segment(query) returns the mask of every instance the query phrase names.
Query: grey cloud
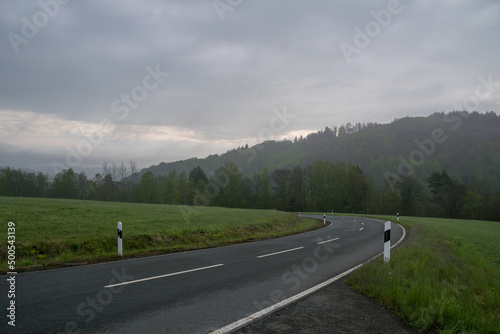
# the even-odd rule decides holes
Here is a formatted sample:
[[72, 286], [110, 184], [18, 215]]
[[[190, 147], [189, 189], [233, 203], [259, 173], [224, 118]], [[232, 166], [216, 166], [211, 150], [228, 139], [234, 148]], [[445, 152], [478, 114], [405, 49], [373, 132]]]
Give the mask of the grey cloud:
[[[29, 19], [40, 9], [38, 2], [18, 1], [0, 3], [0, 110], [14, 110], [57, 115], [62, 119], [96, 123], [107, 116], [114, 124], [168, 126], [193, 130], [212, 142], [255, 138], [259, 130], [268, 125], [273, 108], [285, 106], [297, 116], [286, 131], [310, 129], [349, 122], [387, 122], [397, 117], [420, 115], [453, 108], [454, 103], [473, 93], [479, 75], [492, 74], [500, 82], [500, 70], [497, 59], [500, 46], [497, 34], [500, 27], [500, 4], [496, 1], [400, 1], [401, 12], [391, 16], [390, 23], [347, 63], [339, 46], [342, 42], [353, 44], [357, 27], [363, 30], [368, 22], [375, 20], [371, 11], [385, 10], [391, 1], [277, 1], [244, 1], [221, 21], [210, 0], [184, 1], [73, 1], [66, 5], [26, 44], [19, 45], [20, 53], [14, 53], [7, 37], [8, 32], [20, 33], [23, 15]], [[111, 111], [111, 103], [142, 83], [148, 66], [157, 66], [171, 74], [159, 87], [149, 92], [147, 98], [132, 109], [126, 120]], [[498, 108], [497, 98], [482, 101], [480, 108]], [[186, 158], [202, 153], [193, 149], [184, 153]], [[167, 160], [180, 158], [177, 154], [162, 158]], [[214, 143], [213, 152], [221, 152]]]

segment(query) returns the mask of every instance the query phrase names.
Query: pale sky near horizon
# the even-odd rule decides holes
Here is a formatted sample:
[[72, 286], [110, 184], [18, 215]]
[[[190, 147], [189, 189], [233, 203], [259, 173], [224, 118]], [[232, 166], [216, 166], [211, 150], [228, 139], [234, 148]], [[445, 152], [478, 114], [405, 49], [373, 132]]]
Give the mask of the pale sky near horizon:
[[246, 144], [253, 145], [267, 139], [289, 139], [334, 125], [359, 122], [387, 123], [406, 116], [421, 116], [460, 109], [499, 112], [500, 98], [500, 2], [495, 0], [466, 1], [462, 0], [311, 1], [287, 0], [164, 0], [140, 1], [136, 0], [82, 1], [42, 0], [38, 1], [0, 1], [0, 165], [51, 172], [55, 168], [71, 167], [78, 171], [101, 166], [103, 162], [136, 161], [140, 167], [195, 157], [201, 158]]

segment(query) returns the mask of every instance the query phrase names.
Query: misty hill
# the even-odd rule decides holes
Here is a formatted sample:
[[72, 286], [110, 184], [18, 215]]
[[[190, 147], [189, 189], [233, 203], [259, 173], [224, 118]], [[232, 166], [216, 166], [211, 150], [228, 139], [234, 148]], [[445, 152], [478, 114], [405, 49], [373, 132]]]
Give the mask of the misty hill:
[[482, 181], [492, 189], [500, 188], [500, 117], [493, 112], [484, 114], [463, 112], [437, 113], [427, 117], [409, 117], [395, 120], [389, 124], [349, 124], [325, 129], [294, 140], [268, 141], [252, 147], [242, 147], [231, 150], [221, 155], [211, 155], [203, 159], [194, 158], [170, 163], [161, 163], [142, 170], [141, 174], [150, 171], [157, 175], [165, 175], [174, 170], [187, 173], [197, 166], [201, 166], [207, 175], [211, 175], [221, 166], [230, 161], [237, 161], [243, 175], [248, 176], [261, 172], [265, 167], [271, 171], [277, 169], [311, 165], [317, 160], [351, 162], [357, 165], [379, 185], [383, 183], [387, 175], [398, 176], [412, 172], [416, 179], [426, 178], [434, 171], [445, 169], [452, 175], [462, 178], [472, 176]]

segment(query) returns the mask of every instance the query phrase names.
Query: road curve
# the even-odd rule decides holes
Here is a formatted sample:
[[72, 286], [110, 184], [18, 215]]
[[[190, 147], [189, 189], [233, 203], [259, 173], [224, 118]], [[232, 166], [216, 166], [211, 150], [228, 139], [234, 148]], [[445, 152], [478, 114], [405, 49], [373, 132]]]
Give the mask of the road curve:
[[[54, 270], [19, 274], [16, 277], [16, 329], [8, 325], [5, 315], [0, 327], [4, 333], [209, 333], [307, 290], [360, 264], [383, 251], [384, 230], [383, 221], [366, 218], [335, 216], [327, 216], [328, 227], [302, 234], [275, 239], [217, 248]], [[7, 309], [7, 281], [5, 275], [1, 279], [2, 310]], [[392, 224], [391, 238], [394, 242], [403, 236], [404, 230], [398, 225]], [[323, 215], [307, 217], [323, 218]]]

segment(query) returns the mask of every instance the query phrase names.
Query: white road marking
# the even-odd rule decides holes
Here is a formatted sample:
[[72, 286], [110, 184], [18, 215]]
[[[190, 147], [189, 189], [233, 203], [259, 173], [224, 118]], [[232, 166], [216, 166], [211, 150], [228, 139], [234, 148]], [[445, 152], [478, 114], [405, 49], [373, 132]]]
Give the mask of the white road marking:
[[[328, 280], [313, 287], [298, 294], [266, 308], [260, 311], [241, 319], [221, 328], [211, 332], [210, 334], [223, 334], [231, 332], [248, 324], [258, 319], [271, 313], [288, 305], [330, 284], [351, 273], [366, 264], [372, 261], [383, 254], [383, 251], [375, 256], [360, 264]], [[403, 230], [403, 235], [399, 241], [390, 248], [392, 248], [396, 246], [405, 238], [406, 234], [404, 227], [400, 226]]]
[[[328, 280], [313, 287], [298, 294], [266, 308], [260, 311], [250, 315], [235, 322], [212, 332], [208, 334], [221, 334], [228, 333], [242, 327], [247, 324], [252, 322], [257, 319], [273, 312], [278, 309], [282, 308], [289, 304], [318, 290], [328, 285], [349, 274], [364, 265], [366, 262], [365, 262], [350, 269]], [[367, 262], [373, 260], [373, 259], [367, 260]]]
[[278, 252], [268, 254], [257, 256], [257, 258], [261, 258], [275, 255], [279, 254], [293, 251], [305, 248], [303, 247], [298, 247], [296, 248], [290, 249]]
[[109, 288], [124, 285], [136, 283], [155, 279], [161, 278], [178, 275], [197, 271], [223, 266], [223, 264], [217, 264], [215, 265], [192, 269], [178, 272], [162, 275], [151, 277], [136, 280], [119, 283], [110, 285], [104, 286], [104, 288]]
[[362, 227], [358, 230], [360, 231], [364, 229], [364, 227]]
[[316, 243], [319, 244], [317, 245], [321, 244], [333, 241], [340, 239], [341, 238], [333, 238], [335, 239], [331, 239]]

